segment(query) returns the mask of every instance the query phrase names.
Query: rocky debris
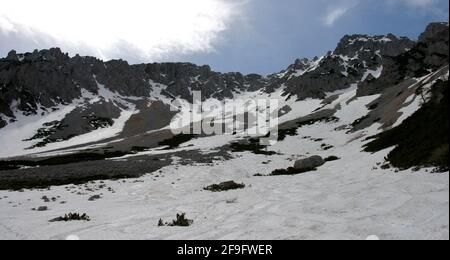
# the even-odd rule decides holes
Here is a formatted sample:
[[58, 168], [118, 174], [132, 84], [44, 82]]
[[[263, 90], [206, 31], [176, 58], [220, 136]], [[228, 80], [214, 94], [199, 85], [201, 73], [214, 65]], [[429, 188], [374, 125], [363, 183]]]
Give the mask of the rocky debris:
[[325, 162], [323, 158], [319, 156], [314, 156], [304, 159], [297, 160], [295, 163], [294, 168], [298, 170], [303, 170], [314, 169], [323, 165]]
[[239, 184], [233, 181], [229, 181], [227, 182], [223, 182], [219, 184], [214, 184], [204, 188], [204, 190], [210, 191], [213, 192], [220, 192], [224, 191], [241, 189], [245, 188], [245, 184]]
[[87, 221], [87, 222], [91, 221], [90, 217], [86, 214], [73, 213], [69, 213], [62, 217], [59, 217], [51, 220], [48, 222], [60, 222], [77, 221]]
[[182, 214], [177, 214], [176, 219], [171, 222], [164, 222], [161, 218], [158, 222], [158, 226], [161, 227], [165, 226], [176, 227], [174, 226], [183, 227], [187, 227], [192, 225], [194, 221], [186, 218], [186, 214], [184, 213], [180, 213]]
[[136, 108], [139, 112], [132, 115], [128, 121], [126, 122], [120, 137], [128, 137], [136, 135], [163, 128], [169, 125], [177, 112], [171, 111], [171, 107], [161, 101], [154, 101], [149, 104], [148, 100], [144, 100], [135, 102]]

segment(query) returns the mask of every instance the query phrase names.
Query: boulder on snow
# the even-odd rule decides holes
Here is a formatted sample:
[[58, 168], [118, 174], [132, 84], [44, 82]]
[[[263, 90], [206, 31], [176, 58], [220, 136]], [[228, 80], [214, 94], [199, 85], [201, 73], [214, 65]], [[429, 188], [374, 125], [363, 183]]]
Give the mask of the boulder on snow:
[[295, 163], [294, 168], [298, 170], [304, 170], [313, 169], [321, 166], [326, 163], [325, 162], [323, 158], [319, 156], [313, 156], [305, 159], [297, 160]]

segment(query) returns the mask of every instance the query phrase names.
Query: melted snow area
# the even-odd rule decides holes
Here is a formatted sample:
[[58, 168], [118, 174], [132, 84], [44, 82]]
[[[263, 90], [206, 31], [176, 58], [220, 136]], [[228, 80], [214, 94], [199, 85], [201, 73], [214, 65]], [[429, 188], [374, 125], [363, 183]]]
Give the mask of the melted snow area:
[[[449, 239], [449, 174], [428, 174], [429, 169], [414, 172], [410, 170], [398, 172], [394, 169], [384, 170], [380, 168], [391, 148], [374, 154], [362, 152], [365, 138], [378, 133], [380, 124], [356, 133], [347, 133], [348, 129], [336, 130], [340, 126], [347, 125], [368, 113], [364, 106], [375, 100], [378, 96], [354, 99], [356, 88], [350, 88], [331, 104], [328, 108], [341, 107], [336, 116], [341, 120], [330, 123], [318, 123], [300, 128], [297, 136], [291, 136], [269, 148], [279, 154], [274, 156], [257, 155], [247, 152], [233, 154], [234, 159], [217, 161], [212, 165], [199, 164], [185, 165], [176, 162], [160, 171], [132, 180], [95, 182], [86, 185], [53, 187], [49, 190], [36, 190], [20, 192], [0, 191], [0, 239], [64, 239], [69, 236], [84, 239], [365, 239], [373, 235], [383, 239]], [[311, 155], [338, 156], [340, 160], [329, 162], [315, 171], [293, 176], [255, 177], [254, 174], [268, 174], [275, 169], [291, 167], [296, 159], [303, 158]], [[209, 153], [238, 137], [224, 135], [192, 140], [177, 150], [199, 149], [204, 153]], [[292, 111], [279, 120], [286, 121], [306, 115], [321, 107], [320, 100], [308, 100], [296, 103], [294, 99], [281, 101], [291, 105]], [[243, 190], [214, 193], [202, 190], [205, 186], [231, 180], [247, 185]], [[182, 211], [195, 223], [189, 227], [157, 227], [158, 219], [170, 220]], [[87, 214], [93, 219], [89, 222], [48, 223], [50, 219], [75, 211]], [[45, 203], [40, 199], [44, 196], [57, 198], [54, 202]], [[41, 212], [30, 209], [48, 205], [49, 210]], [[87, 201], [91, 196], [101, 194], [101, 200]], [[331, 149], [323, 151], [322, 144], [332, 145]], [[22, 134], [22, 130], [16, 128], [16, 134]], [[146, 153], [168, 152], [154, 150]], [[6, 136], [2, 129], [1, 138]], [[274, 98], [281, 93], [273, 93]], [[60, 114], [68, 112], [61, 109]], [[131, 112], [122, 116], [128, 117]]]

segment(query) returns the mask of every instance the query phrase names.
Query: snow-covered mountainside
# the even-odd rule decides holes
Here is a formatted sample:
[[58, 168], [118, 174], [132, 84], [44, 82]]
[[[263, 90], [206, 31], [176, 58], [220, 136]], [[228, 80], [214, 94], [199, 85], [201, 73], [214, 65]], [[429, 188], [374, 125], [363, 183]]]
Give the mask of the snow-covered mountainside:
[[[129, 65], [124, 61], [104, 62], [92, 57], [70, 57], [56, 48], [19, 55], [13, 51], [0, 62], [0, 170], [0, 238], [40, 238], [63, 239], [72, 234], [84, 239], [348, 239], [364, 239], [374, 234], [382, 239], [449, 239], [448, 114], [448, 23], [432, 23], [416, 42], [392, 35], [382, 36], [353, 35], [343, 37], [335, 50], [319, 58], [297, 60], [285, 70], [268, 76], [213, 72], [209, 67], [183, 63]], [[224, 108], [239, 101], [278, 99], [277, 122], [278, 142], [270, 146], [260, 145], [259, 140], [275, 130], [269, 127], [259, 136], [249, 136], [247, 131], [255, 125], [245, 125], [241, 131], [221, 135], [199, 134], [174, 134], [170, 128], [174, 120], [192, 114], [201, 121], [186, 125], [189, 129], [205, 119], [223, 123], [235, 119]], [[178, 213], [184, 213], [195, 222], [186, 228], [158, 227], [158, 219], [171, 220]], [[56, 223], [47, 221], [73, 211], [89, 214], [91, 222]], [[245, 188], [223, 192], [211, 192], [203, 188], [230, 180], [244, 184]], [[293, 168], [297, 161], [320, 155], [325, 161], [323, 165], [300, 170]], [[194, 91], [201, 91], [204, 105], [209, 108], [208, 112], [192, 110]], [[248, 118], [269, 110], [253, 107], [241, 114]]]

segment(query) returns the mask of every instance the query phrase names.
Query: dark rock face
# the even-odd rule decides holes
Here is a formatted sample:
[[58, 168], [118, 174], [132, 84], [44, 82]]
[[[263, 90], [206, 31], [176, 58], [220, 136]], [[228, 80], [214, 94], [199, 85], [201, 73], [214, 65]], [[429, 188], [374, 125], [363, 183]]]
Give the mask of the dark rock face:
[[210, 66], [198, 66], [188, 63], [163, 63], [161, 64], [148, 64], [146, 70], [150, 77], [153, 81], [168, 86], [165, 92], [166, 96], [182, 98], [188, 100], [192, 99], [191, 91], [202, 91], [202, 95], [204, 99], [211, 98], [216, 98], [220, 100], [233, 97], [233, 92], [239, 92], [252, 91], [260, 89], [267, 83], [262, 76], [256, 75], [249, 75], [245, 76], [240, 73], [228, 73], [224, 74], [211, 71]]
[[395, 146], [395, 149], [390, 152], [387, 158], [393, 166], [403, 169], [407, 169], [413, 167], [438, 167], [438, 171], [449, 172], [449, 104], [448, 81], [438, 80], [431, 88], [431, 99], [409, 118], [404, 121], [401, 125], [378, 135], [373, 141], [366, 145], [365, 150], [369, 152], [376, 152], [391, 147]]
[[424, 33], [420, 37], [418, 42], [408, 51], [399, 55], [383, 58], [383, 71], [380, 78], [369, 82], [365, 82], [360, 85], [358, 89], [358, 96], [369, 95], [379, 93], [388, 87], [397, 85], [407, 78], [418, 78], [428, 74], [430, 71], [434, 71], [448, 64], [449, 59], [448, 55], [449, 51], [449, 30], [448, 23], [434, 23], [429, 25]]
[[374, 77], [370, 74], [365, 75], [369, 71], [378, 71], [385, 57], [395, 56], [405, 52], [409, 48], [413, 46], [414, 42], [406, 38], [398, 38], [393, 35], [372, 37], [365, 35], [354, 35], [352, 36], [345, 36], [339, 43], [336, 49], [333, 53], [329, 53], [319, 61], [312, 62], [315, 69], [300, 76], [288, 79], [283, 83], [287, 85], [286, 93], [292, 95], [296, 95], [300, 99], [312, 97], [315, 98], [325, 98], [325, 92], [331, 92], [337, 90], [348, 88], [351, 84], [358, 83], [362, 81], [371, 81]]
[[428, 26], [426, 30], [419, 38], [419, 46], [418, 48], [424, 52], [425, 56], [423, 61], [425, 65], [431, 68], [438, 68], [447, 64], [448, 64], [449, 46], [449, 23], [433, 23]]
[[168, 88], [163, 92], [169, 97], [178, 97], [191, 100], [191, 91], [201, 90], [204, 98], [216, 98], [221, 99], [233, 97], [233, 91], [238, 92], [260, 89], [265, 83], [264, 78], [258, 75], [251, 75], [245, 76], [239, 73], [229, 73], [225, 74], [214, 72], [207, 66], [198, 66], [187, 63], [174, 63], [131, 65], [124, 61], [118, 60], [104, 62], [92, 57], [83, 57], [77, 56], [70, 58], [67, 54], [63, 54], [60, 49], [50, 49], [19, 55], [14, 51], [10, 52], [7, 58], [0, 59], [0, 113], [10, 117], [15, 117], [10, 105], [17, 101], [17, 110], [30, 114], [36, 114], [39, 108], [47, 109], [62, 104], [67, 104], [80, 97], [83, 89], [94, 94], [98, 94], [98, 84], [104, 85], [107, 89], [125, 96], [140, 97], [144, 98], [149, 97], [152, 90], [151, 82], [163, 84]]
[[[392, 34], [388, 34], [387, 36], [376, 36], [360, 35], [344, 36], [339, 43], [335, 51], [335, 54], [340, 55], [351, 57], [358, 54], [365, 60], [367, 60], [363, 58], [369, 58], [371, 52], [379, 52], [381, 56], [396, 56], [404, 52], [404, 50], [413, 46], [414, 42], [407, 38], [403, 37], [398, 38]], [[362, 48], [364, 52], [360, 52]]]

